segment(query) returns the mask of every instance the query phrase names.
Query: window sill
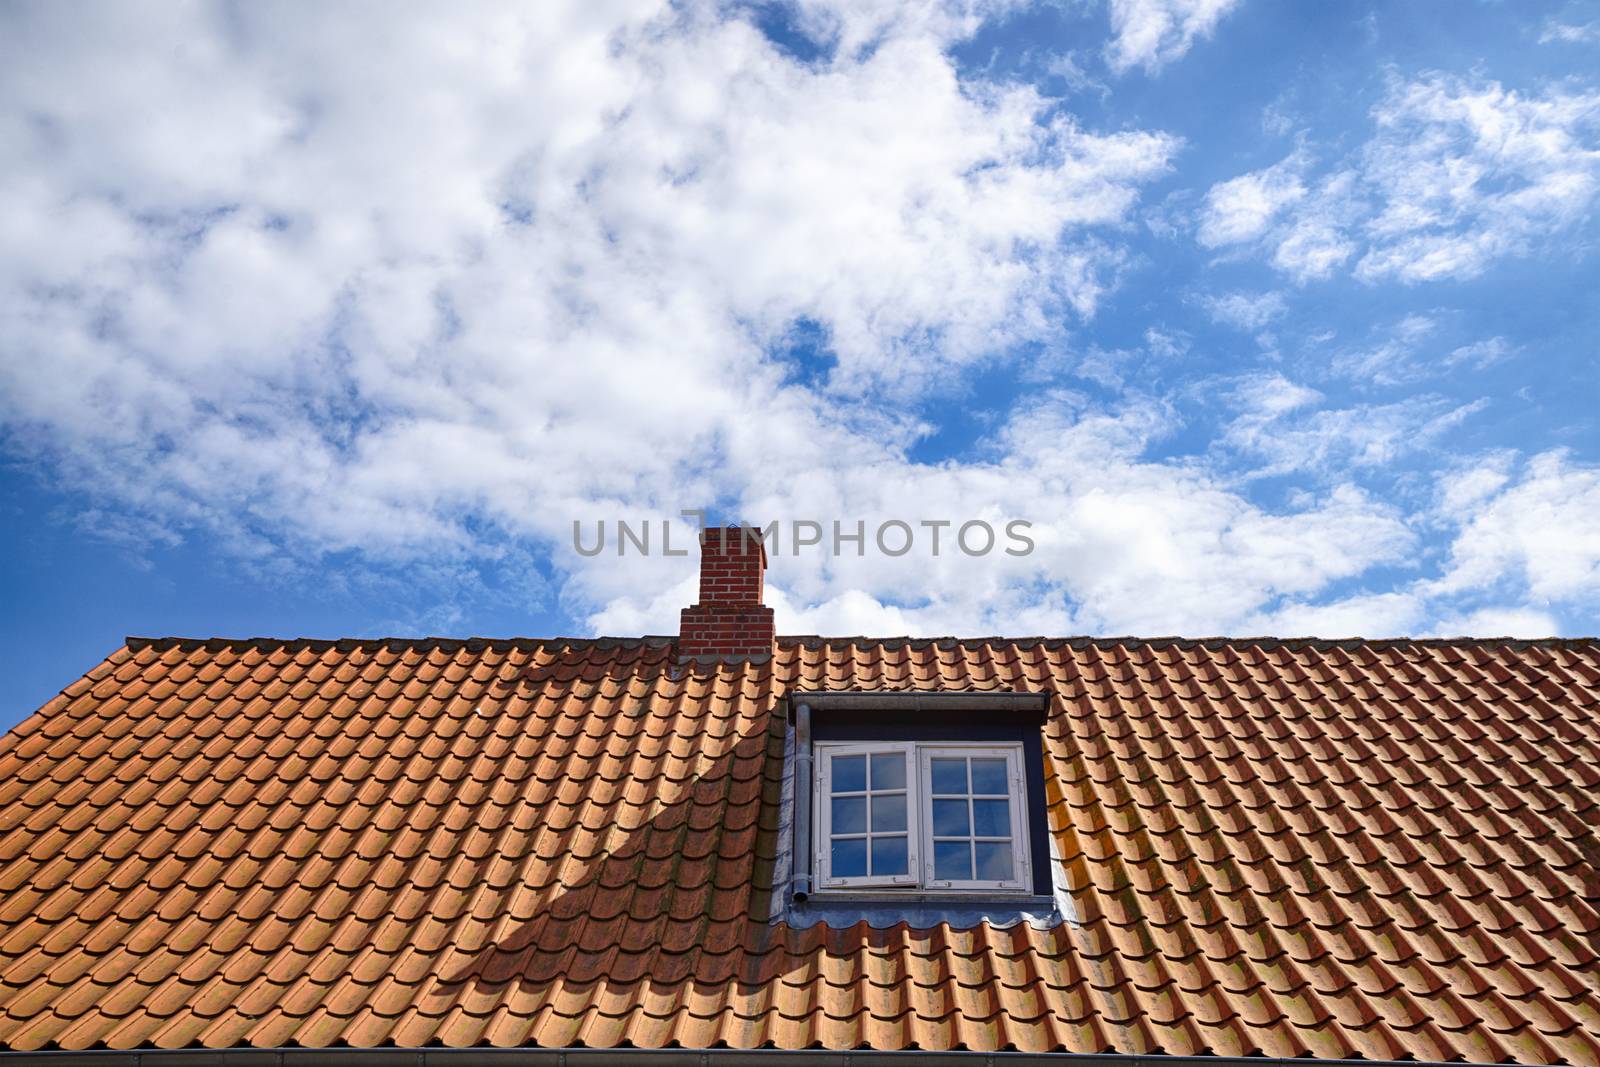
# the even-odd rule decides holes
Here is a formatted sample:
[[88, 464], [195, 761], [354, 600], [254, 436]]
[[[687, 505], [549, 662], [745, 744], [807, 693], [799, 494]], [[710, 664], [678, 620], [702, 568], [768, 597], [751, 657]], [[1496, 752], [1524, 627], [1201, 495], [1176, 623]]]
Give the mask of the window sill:
[[1027, 890], [951, 890], [897, 889], [878, 887], [857, 888], [833, 888], [814, 890], [802, 904], [807, 905], [823, 905], [835, 902], [852, 904], [877, 903], [887, 907], [899, 905], [936, 906], [944, 904], [981, 904], [994, 903], [1013, 908], [1033, 906], [1048, 909], [1055, 905], [1052, 897], [1039, 895]]
[[913, 928], [927, 928], [943, 924], [959, 929], [973, 928], [985, 923], [994, 926], [1012, 926], [1022, 922], [1044, 927], [1057, 926], [1066, 921], [1053, 897], [1014, 891], [926, 891], [838, 890], [817, 891], [803, 901], [789, 900], [781, 918], [793, 927], [818, 926], [842, 927], [864, 922], [874, 928], [889, 928], [903, 922]]

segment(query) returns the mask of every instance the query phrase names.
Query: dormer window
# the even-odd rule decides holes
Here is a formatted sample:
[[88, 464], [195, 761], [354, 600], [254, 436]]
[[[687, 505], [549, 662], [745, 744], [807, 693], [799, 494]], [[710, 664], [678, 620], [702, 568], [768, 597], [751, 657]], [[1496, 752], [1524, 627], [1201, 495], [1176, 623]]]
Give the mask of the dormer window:
[[796, 694], [792, 703], [795, 731], [793, 898], [802, 902], [815, 895], [817, 908], [829, 899], [1040, 899], [1053, 894], [1045, 830], [1042, 735], [1046, 705], [1043, 695], [1018, 693], [829, 693]]
[[1022, 891], [1031, 886], [1022, 745], [1018, 743], [963, 744], [879, 742], [816, 744], [818, 848], [815, 859], [819, 888], [920, 887], [925, 889]]

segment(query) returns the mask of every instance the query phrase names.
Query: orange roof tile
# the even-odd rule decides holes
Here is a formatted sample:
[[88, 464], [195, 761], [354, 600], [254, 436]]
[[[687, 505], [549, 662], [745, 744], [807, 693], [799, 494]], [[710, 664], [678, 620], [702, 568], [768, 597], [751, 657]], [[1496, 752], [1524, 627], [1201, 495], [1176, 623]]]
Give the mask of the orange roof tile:
[[[0, 741], [0, 1044], [9, 1049], [387, 1044], [945, 1049], [1399, 1058], [1600, 1064], [1600, 649], [1594, 641], [1383, 642], [781, 639], [770, 661], [682, 664], [668, 639], [578, 641], [131, 641]], [[1079, 923], [1057, 928], [793, 928], [771, 921], [783, 737], [776, 702], [789, 691], [817, 690], [1027, 690], [1051, 695], [1045, 738], [1049, 827]]]

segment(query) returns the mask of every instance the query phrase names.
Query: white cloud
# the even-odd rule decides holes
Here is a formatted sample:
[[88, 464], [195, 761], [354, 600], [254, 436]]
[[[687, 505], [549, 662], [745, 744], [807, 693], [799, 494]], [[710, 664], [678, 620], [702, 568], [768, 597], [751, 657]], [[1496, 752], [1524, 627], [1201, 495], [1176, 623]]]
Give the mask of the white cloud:
[[1475, 462], [1461, 466], [1446, 478], [1440, 488], [1439, 511], [1452, 520], [1456, 520], [1498, 492], [1510, 481], [1512, 469], [1517, 458], [1513, 452], [1503, 451], [1480, 457]]
[[[937, 559], [921, 551], [899, 558], [778, 554], [770, 571], [781, 630], [931, 634], [990, 632], [1207, 633], [1235, 630], [1242, 619], [1279, 597], [1312, 597], [1378, 563], [1402, 561], [1415, 543], [1394, 511], [1350, 486], [1337, 486], [1281, 513], [1264, 510], [1200, 467], [1142, 459], [1144, 451], [1171, 425], [1171, 410], [1144, 402], [1113, 413], [1097, 412], [1065, 392], [1021, 407], [995, 437], [1000, 456], [994, 462], [929, 466], [883, 461], [820, 471], [798, 452], [760, 456], [767, 477], [744, 492], [738, 511], [757, 518], [863, 519], [871, 530], [886, 519], [984, 518], [1000, 530], [1009, 518], [1028, 519], [1036, 548], [1029, 556], [968, 558], [946, 545]], [[656, 632], [674, 627], [683, 596], [640, 594], [633, 577], [614, 568], [596, 573], [593, 600], [609, 603], [596, 622], [625, 622]]]
[[1291, 96], [1286, 93], [1261, 109], [1260, 124], [1263, 132], [1272, 136], [1284, 136], [1293, 130], [1302, 120], [1290, 106]]
[[1479, 609], [1463, 615], [1448, 616], [1440, 620], [1432, 630], [1440, 637], [1472, 636], [1481, 637], [1543, 638], [1561, 635], [1560, 623], [1548, 612], [1534, 608], [1493, 607]]
[[1479, 608], [1469, 613], [1443, 617], [1431, 630], [1439, 637], [1518, 637], [1522, 638], [1559, 637], [1563, 625], [1548, 612], [1537, 608]]
[[1470, 492], [1459, 490], [1445, 495], [1441, 516], [1458, 527], [1444, 573], [1432, 589], [1440, 594], [1492, 591], [1509, 583], [1537, 602], [1581, 602], [1600, 596], [1600, 468], [1580, 465], [1561, 452], [1548, 452], [1530, 459], [1518, 478], [1507, 479], [1505, 459], [1497, 457], [1472, 480]]
[[987, 19], [1004, 16], [1007, 12], [1022, 7], [1025, 0], [901, 0], [892, 4], [874, 0], [793, 0], [799, 29], [814, 40], [830, 44], [846, 59], [857, 58], [864, 51], [894, 37], [919, 38], [949, 42], [968, 37]]
[[1046, 67], [1047, 75], [1062, 79], [1070, 92], [1092, 92], [1104, 99], [1109, 96], [1111, 89], [1107, 84], [1091, 75], [1079, 60], [1076, 52], [1069, 51], [1052, 57]]
[[1290, 603], [1256, 619], [1250, 632], [1284, 636], [1312, 636], [1324, 638], [1375, 638], [1404, 636], [1416, 633], [1426, 618], [1424, 604], [1408, 591], [1376, 594], [1359, 594], [1323, 604]]
[[1239, 382], [1231, 396], [1241, 413], [1225, 428], [1219, 443], [1258, 462], [1251, 475], [1257, 477], [1307, 470], [1346, 477], [1352, 469], [1388, 466], [1406, 453], [1429, 447], [1450, 430], [1485, 406], [1485, 401], [1457, 405], [1437, 397], [1419, 396], [1391, 403], [1334, 409], [1314, 408], [1323, 396], [1276, 373], [1249, 376]]
[[1292, 382], [1279, 373], [1263, 373], [1244, 378], [1234, 391], [1233, 399], [1246, 415], [1252, 418], [1273, 419], [1322, 400], [1322, 395], [1315, 390]]
[[1514, 348], [1504, 337], [1496, 336], [1482, 341], [1457, 347], [1447, 356], [1444, 362], [1447, 366], [1466, 365], [1476, 369], [1482, 369], [1490, 365], [1501, 361], [1513, 354]]
[[837, 355], [839, 391], [902, 393], [1020, 340], [1051, 336], [1064, 316], [1090, 313], [1118, 252], [1086, 231], [1123, 220], [1142, 182], [1163, 169], [1175, 143], [1154, 132], [1092, 134], [1064, 119], [1040, 120], [1044, 104], [1029, 88], [959, 83], [937, 37], [900, 34], [860, 59], [813, 70], [780, 54], [748, 24], [647, 2], [613, 9], [481, 9], [471, 18], [409, 19], [380, 50], [367, 46], [364, 19], [334, 10], [286, 21], [264, 10], [166, 9], [155, 19], [113, 6], [89, 21], [51, 8], [14, 12], [18, 60], [4, 68], [8, 249], [4, 280], [4, 415], [94, 486], [185, 516], [228, 511], [320, 546], [378, 549], [467, 541], [460, 517], [483, 513], [510, 530], [549, 534], [579, 501], [710, 495], [706, 475], [761, 410], [802, 436], [823, 416], [818, 399], [783, 389], [759, 347], [802, 317], [822, 323]]
[[1600, 595], [1600, 468], [1580, 464], [1562, 452], [1548, 452], [1521, 463], [1515, 452], [1500, 451], [1440, 474], [1434, 519], [1450, 532], [1448, 554], [1441, 577], [1419, 577], [1386, 593], [1359, 593], [1319, 602], [1290, 597], [1250, 618], [1245, 625], [1258, 632], [1324, 636], [1461, 636], [1538, 638], [1563, 635], [1562, 615], [1585, 616]]
[[1570, 24], [1551, 19], [1545, 23], [1545, 27], [1538, 40], [1542, 44], [1554, 43], [1581, 44], [1600, 41], [1600, 20], [1582, 24]]
[[1527, 97], [1493, 83], [1474, 85], [1457, 79], [1437, 77], [1394, 86], [1388, 98], [1374, 111], [1378, 134], [1365, 151], [1365, 178], [1382, 192], [1380, 210], [1366, 225], [1372, 245], [1355, 270], [1359, 278], [1376, 279], [1392, 276], [1404, 281], [1476, 275], [1495, 256], [1528, 253], [1539, 238], [1562, 229], [1580, 217], [1600, 187], [1599, 93], [1570, 94], [1555, 89], [1540, 97]]
[[1182, 355], [1188, 351], [1191, 340], [1186, 333], [1150, 327], [1145, 330], [1144, 338], [1146, 350], [1156, 358], [1167, 359]]
[[1207, 296], [1201, 301], [1215, 321], [1246, 331], [1257, 331], [1286, 313], [1287, 307], [1283, 294], [1275, 292], [1259, 293], [1234, 292]]
[[1428, 342], [1439, 329], [1439, 321], [1428, 315], [1411, 312], [1392, 324], [1375, 329], [1377, 342], [1336, 351], [1330, 359], [1329, 368], [1339, 376], [1375, 385], [1394, 385], [1423, 377], [1436, 362], [1429, 359]]
[[1197, 236], [1202, 245], [1213, 248], [1254, 240], [1264, 234], [1286, 208], [1304, 198], [1307, 192], [1301, 176], [1304, 159], [1297, 153], [1274, 165], [1214, 185], [1208, 193], [1201, 213]]
[[1600, 468], [1580, 464], [1562, 452], [1548, 452], [1521, 463], [1514, 453], [1502, 450], [1440, 474], [1434, 518], [1451, 532], [1448, 553], [1441, 577], [1421, 577], [1385, 593], [1359, 593], [1318, 603], [1293, 597], [1250, 618], [1245, 624], [1257, 632], [1324, 636], [1463, 636], [1536, 638], [1563, 635], [1562, 615], [1585, 616], [1600, 595]]
[[1347, 230], [1360, 215], [1360, 207], [1354, 197], [1357, 175], [1350, 171], [1340, 171], [1316, 182], [1315, 190], [1293, 214], [1291, 220], [1274, 234], [1275, 248], [1270, 259], [1275, 266], [1301, 283], [1331, 275], [1355, 254], [1358, 246], [1347, 234]]
[[1106, 48], [1106, 60], [1114, 72], [1123, 73], [1135, 66], [1143, 67], [1147, 73], [1156, 73], [1164, 65], [1186, 54], [1196, 39], [1208, 38], [1220, 20], [1237, 6], [1238, 0], [1109, 0], [1113, 38]]
[[1252, 243], [1264, 249], [1276, 266], [1300, 281], [1324, 277], [1353, 259], [1355, 276], [1370, 282], [1392, 279], [1407, 283], [1476, 276], [1498, 257], [1529, 255], [1582, 218], [1600, 190], [1600, 93], [1551, 88], [1536, 96], [1505, 89], [1498, 83], [1435, 74], [1408, 81], [1396, 79], [1372, 113], [1375, 131], [1363, 148], [1316, 181], [1309, 180], [1311, 161], [1303, 148], [1276, 165], [1213, 185], [1195, 233], [1204, 247]]

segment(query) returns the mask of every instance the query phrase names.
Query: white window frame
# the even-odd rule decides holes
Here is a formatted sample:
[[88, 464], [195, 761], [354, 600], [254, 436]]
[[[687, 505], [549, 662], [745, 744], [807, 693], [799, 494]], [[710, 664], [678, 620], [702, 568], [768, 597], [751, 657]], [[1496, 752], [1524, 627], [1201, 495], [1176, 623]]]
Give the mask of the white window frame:
[[[923, 883], [929, 889], [965, 891], [976, 890], [1001, 890], [1014, 891], [1032, 888], [1031, 867], [1028, 851], [1028, 832], [1024, 799], [1026, 789], [1022, 764], [1022, 745], [1018, 743], [992, 744], [941, 744], [919, 744], [919, 796], [922, 808], [922, 824], [928, 827]], [[998, 880], [936, 880], [934, 876], [932, 760], [939, 757], [992, 758], [998, 754], [1006, 759], [1013, 865], [1012, 877]], [[969, 839], [981, 839], [975, 834], [968, 834]]]
[[[891, 887], [914, 886], [920, 881], [921, 865], [918, 846], [920, 841], [917, 745], [910, 743], [883, 742], [876, 743], [822, 744], [816, 745], [817, 781], [814, 825], [820, 828], [816, 861], [819, 888]], [[905, 875], [834, 878], [831, 871], [832, 760], [837, 757], [865, 756], [870, 765], [870, 756], [901, 752], [905, 756], [907, 783], [906, 792], [908, 871]]]
[[[888, 741], [880, 742], [815, 742], [815, 787], [813, 791], [813, 820], [815, 848], [813, 863], [818, 891], [890, 888], [924, 890], [931, 893], [992, 892], [1032, 892], [1032, 878], [1023, 745], [1019, 742], [936, 742]], [[1006, 757], [1013, 851], [1013, 877], [997, 880], [936, 880], [934, 876], [931, 759], [943, 756], [992, 757], [999, 755]], [[903, 752], [907, 761], [908, 874], [893, 876], [833, 877], [831, 869], [832, 759], [842, 756], [867, 756]]]

